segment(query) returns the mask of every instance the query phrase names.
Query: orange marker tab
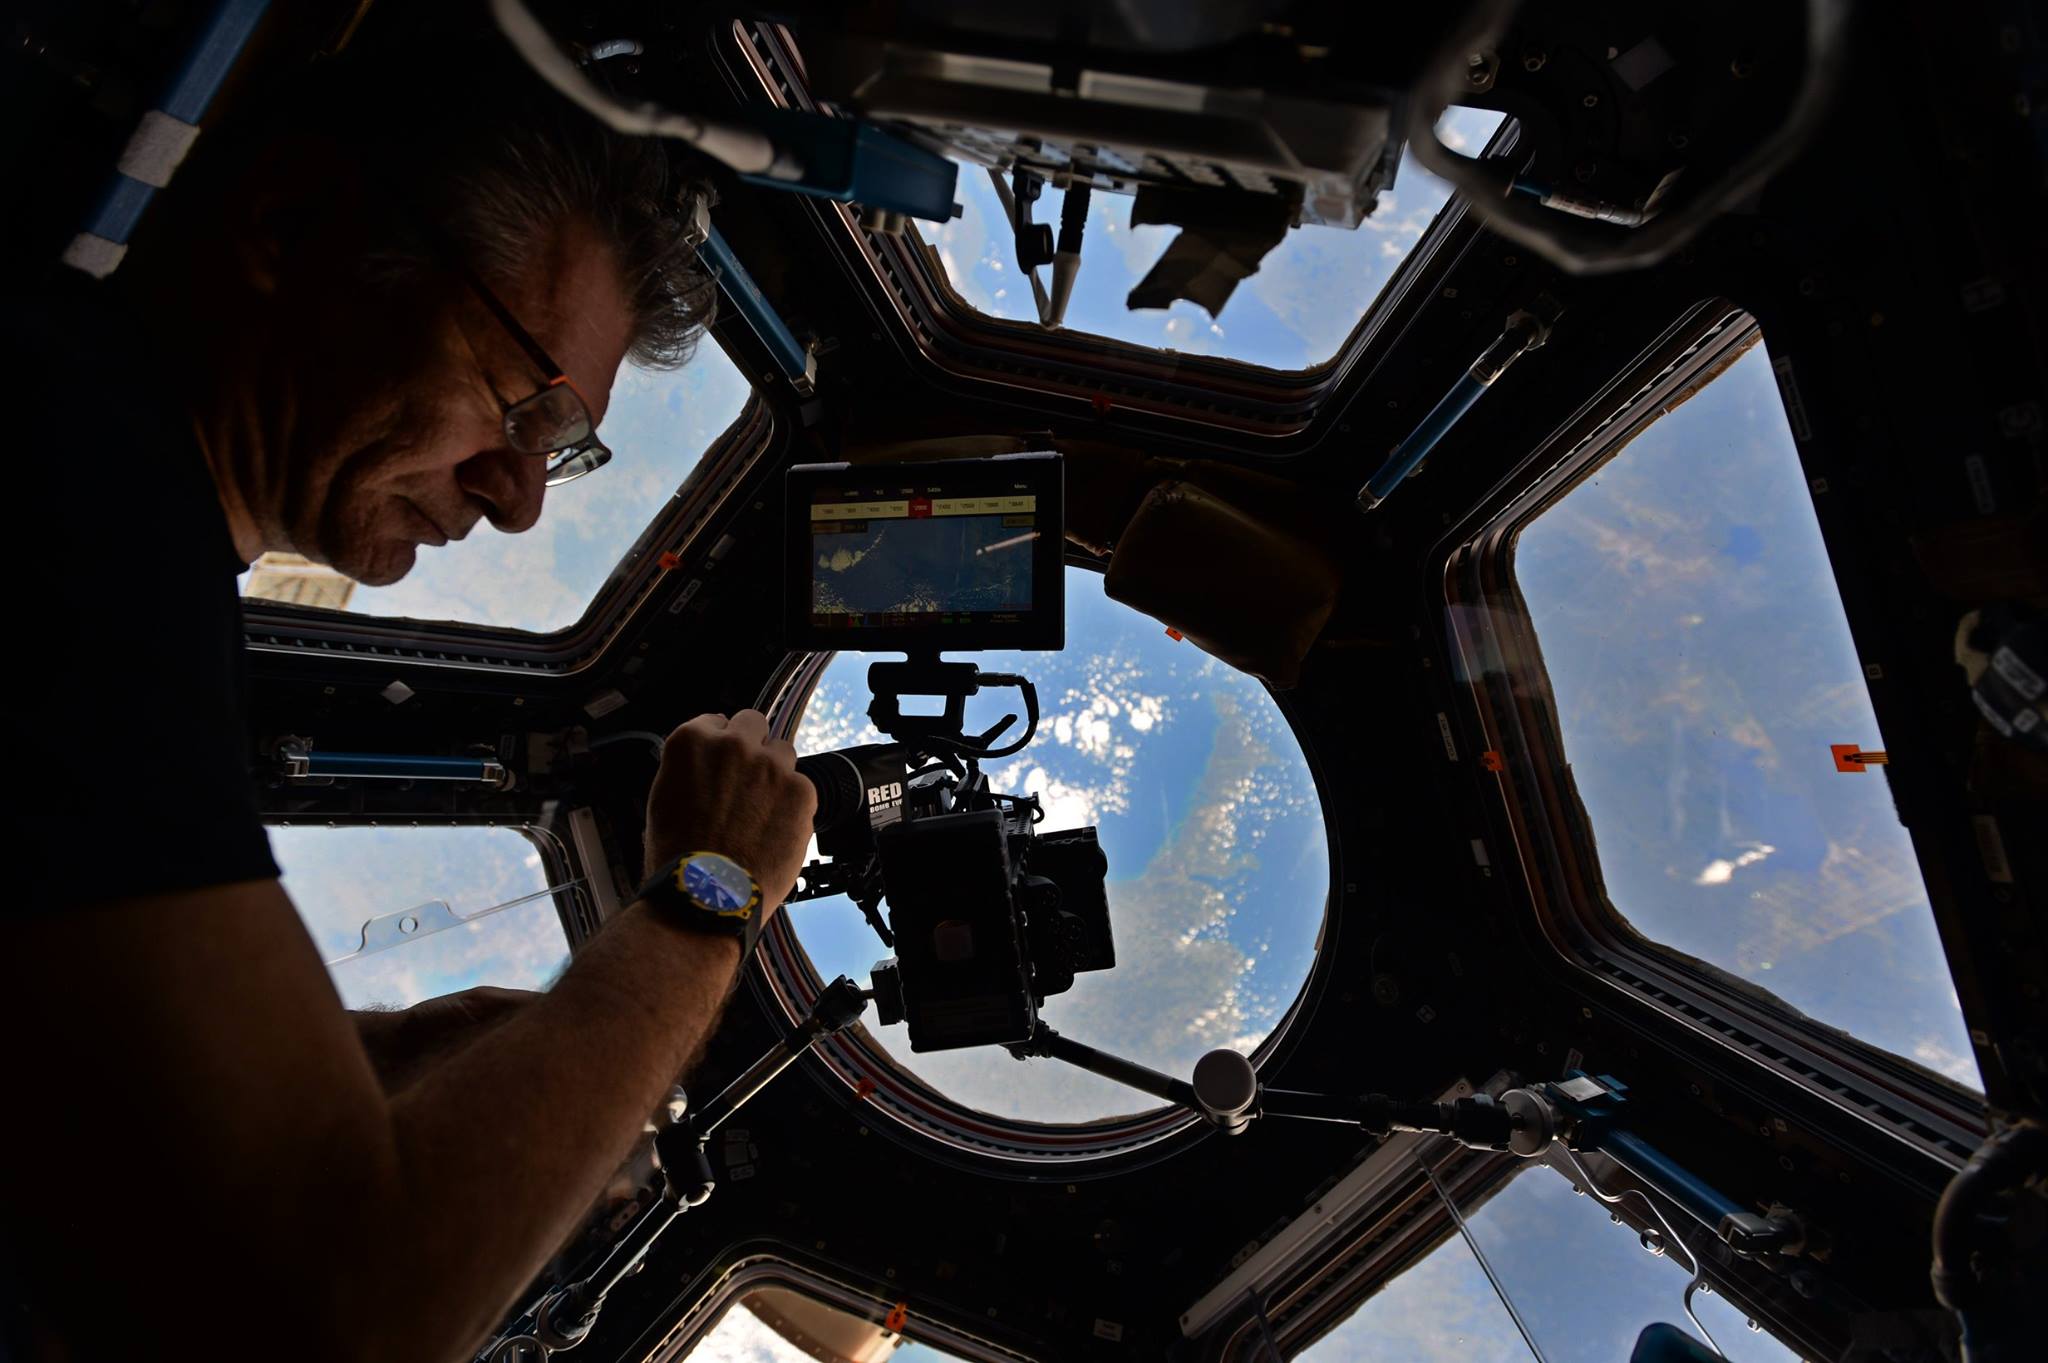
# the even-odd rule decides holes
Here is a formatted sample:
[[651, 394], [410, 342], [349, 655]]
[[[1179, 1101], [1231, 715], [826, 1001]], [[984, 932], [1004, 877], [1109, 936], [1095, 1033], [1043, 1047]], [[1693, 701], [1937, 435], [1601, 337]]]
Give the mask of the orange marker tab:
[[862, 1076], [855, 1085], [855, 1095], [857, 1099], [864, 1100], [871, 1096], [877, 1089], [876, 1083], [872, 1077]]
[[664, 570], [673, 570], [681, 564], [681, 555], [674, 551], [665, 551], [658, 556], [658, 566]]
[[894, 1305], [885, 1318], [884, 1329], [894, 1333], [901, 1333], [908, 1320], [908, 1305], [906, 1301], [900, 1301]]
[[1888, 765], [1888, 754], [1881, 750], [1863, 751], [1857, 743], [1829, 745], [1837, 772], [1862, 772], [1875, 765]]
[[1183, 633], [1174, 627], [1168, 626], [1165, 630], [1165, 634], [1170, 638], [1177, 642], [1183, 641], [1184, 637]]
[[1505, 763], [1503, 754], [1497, 750], [1488, 750], [1481, 753], [1481, 764], [1484, 770], [1497, 773], [1505, 771]]

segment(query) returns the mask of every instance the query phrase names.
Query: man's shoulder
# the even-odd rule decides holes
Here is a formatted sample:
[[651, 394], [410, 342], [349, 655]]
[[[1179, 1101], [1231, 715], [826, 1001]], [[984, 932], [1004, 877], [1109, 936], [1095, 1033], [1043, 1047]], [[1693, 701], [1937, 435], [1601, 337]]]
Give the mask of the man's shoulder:
[[65, 578], [90, 579], [96, 574], [84, 556], [123, 555], [152, 563], [155, 577], [167, 586], [182, 577], [219, 583], [232, 566], [232, 543], [202, 454], [161, 359], [124, 298], [105, 284], [64, 270], [34, 277], [0, 301], [0, 346], [14, 402], [3, 404], [20, 484], [38, 510], [38, 533], [30, 543], [38, 556], [67, 562], [67, 572], [50, 576], [45, 589], [62, 598]]
[[[35, 784], [26, 824], [31, 851], [29, 903], [54, 903], [264, 878], [275, 873], [256, 814], [243, 690], [240, 617], [231, 540], [192, 428], [119, 300], [82, 281], [10, 294], [0, 317], [10, 375], [17, 475], [35, 519], [28, 532], [4, 537], [12, 563], [5, 570], [38, 662], [35, 689], [10, 718], [11, 749]], [[136, 753], [148, 753], [148, 783], [137, 786]]]

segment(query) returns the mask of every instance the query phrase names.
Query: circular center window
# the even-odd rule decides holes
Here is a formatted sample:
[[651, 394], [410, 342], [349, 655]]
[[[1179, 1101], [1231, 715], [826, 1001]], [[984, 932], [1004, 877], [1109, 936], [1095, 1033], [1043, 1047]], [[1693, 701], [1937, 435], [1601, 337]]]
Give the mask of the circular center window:
[[[1323, 918], [1330, 868], [1319, 796], [1292, 729], [1261, 682], [1166, 634], [1157, 622], [1105, 597], [1098, 573], [1070, 568], [1067, 572], [1067, 647], [1059, 653], [993, 652], [969, 656], [987, 671], [1021, 673], [1036, 682], [1042, 710], [1037, 736], [1020, 754], [984, 766], [993, 791], [1038, 796], [1045, 811], [1040, 834], [1093, 824], [1108, 860], [1107, 895], [1117, 963], [1112, 969], [1078, 975], [1071, 990], [1048, 998], [1039, 1015], [1066, 1037], [1184, 1079], [1203, 1053], [1225, 1046], [1250, 1053], [1274, 1030], [1307, 980]], [[1157, 1100], [1056, 1060], [1015, 1060], [1000, 1046], [914, 1054], [903, 1025], [879, 1026], [870, 1012], [867, 1030], [907, 1070], [954, 1101], [996, 1117], [1047, 1123], [1082, 1123], [1154, 1109]], [[784, 911], [821, 978], [848, 975], [865, 984], [876, 961], [890, 954], [848, 898], [833, 897], [791, 905]], [[868, 655], [841, 654], [824, 669], [794, 740], [801, 753], [883, 741], [866, 720]], [[978, 733], [1019, 707], [1014, 690], [970, 699], [967, 730]]]

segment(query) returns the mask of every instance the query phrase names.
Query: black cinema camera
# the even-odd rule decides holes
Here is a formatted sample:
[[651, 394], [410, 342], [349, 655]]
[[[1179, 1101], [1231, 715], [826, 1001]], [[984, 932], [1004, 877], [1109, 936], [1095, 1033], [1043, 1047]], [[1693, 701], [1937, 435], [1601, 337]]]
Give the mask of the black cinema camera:
[[[915, 464], [799, 466], [788, 474], [789, 554], [787, 638], [795, 649], [906, 652], [909, 660], [870, 666], [871, 721], [894, 741], [805, 756], [798, 767], [818, 788], [817, 836], [825, 860], [806, 867], [792, 901], [847, 893], [896, 955], [877, 964], [872, 979], [881, 1023], [906, 1022], [914, 1052], [1022, 1042], [1031, 1036], [1043, 1000], [1070, 988], [1077, 973], [1115, 965], [1105, 891], [1106, 862], [1092, 827], [1040, 834], [1038, 797], [995, 793], [980, 770], [981, 761], [1013, 755], [1029, 742], [1037, 725], [1036, 688], [1023, 676], [981, 673], [973, 663], [940, 661], [941, 649], [1059, 649], [1063, 644], [1063, 477], [1057, 454]], [[1017, 689], [1024, 701], [1024, 732], [1005, 744], [1015, 713], [978, 735], [965, 733], [966, 699], [985, 689]], [[937, 714], [905, 714], [905, 696], [941, 700]]]

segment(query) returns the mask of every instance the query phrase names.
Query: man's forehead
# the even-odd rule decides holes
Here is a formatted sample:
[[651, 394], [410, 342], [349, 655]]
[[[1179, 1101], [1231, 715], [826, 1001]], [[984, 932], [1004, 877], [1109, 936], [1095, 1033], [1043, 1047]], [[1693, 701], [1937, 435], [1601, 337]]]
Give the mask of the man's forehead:
[[617, 253], [596, 229], [576, 219], [554, 234], [533, 277], [512, 283], [507, 305], [594, 405], [601, 407], [631, 339], [633, 318]]

